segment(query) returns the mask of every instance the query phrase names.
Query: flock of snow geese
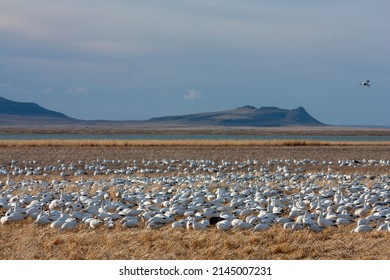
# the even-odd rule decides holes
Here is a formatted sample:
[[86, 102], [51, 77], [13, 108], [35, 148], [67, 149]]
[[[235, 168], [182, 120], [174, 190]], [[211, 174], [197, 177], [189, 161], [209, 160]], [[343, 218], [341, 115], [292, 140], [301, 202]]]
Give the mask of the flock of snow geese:
[[[390, 166], [390, 160], [359, 160], [318, 161], [310, 159], [296, 160], [275, 159], [264, 162], [249, 160], [232, 162], [224, 160], [217, 162], [210, 160], [135, 160], [127, 161], [98, 159], [90, 162], [67, 163], [60, 161], [42, 166], [36, 161], [7, 162], [0, 167], [0, 226], [23, 221], [30, 221], [37, 225], [63, 231], [81, 228], [141, 228], [156, 229], [167, 227], [177, 229], [206, 230], [213, 227], [223, 231], [240, 229], [244, 230], [263, 231], [277, 226], [286, 230], [305, 230], [320, 232], [329, 227], [344, 227], [349, 225], [353, 232], [390, 231], [390, 173], [370, 175], [362, 171], [364, 166]], [[341, 171], [344, 166], [352, 168], [351, 174], [332, 171], [336, 165]]]

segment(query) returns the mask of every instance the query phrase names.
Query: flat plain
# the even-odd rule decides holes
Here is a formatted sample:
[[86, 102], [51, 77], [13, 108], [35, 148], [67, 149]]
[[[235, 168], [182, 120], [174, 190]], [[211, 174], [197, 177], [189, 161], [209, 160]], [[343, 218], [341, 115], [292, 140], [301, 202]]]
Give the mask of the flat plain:
[[[37, 226], [30, 217], [24, 221], [0, 224], [0, 259], [95, 259], [99, 260], [120, 259], [137, 259], [141, 260], [154, 259], [221, 259], [334, 259], [338, 260], [371, 259], [390, 259], [390, 232], [379, 232], [375, 230], [365, 233], [352, 233], [357, 224], [326, 228], [320, 232], [314, 232], [307, 229], [299, 230], [285, 230], [281, 224], [275, 224], [268, 230], [256, 232], [252, 230], [235, 229], [220, 231], [214, 226], [204, 230], [186, 229], [175, 229], [169, 226], [153, 229], [146, 228], [146, 222], [135, 228], [123, 228], [118, 224], [112, 229], [102, 227], [95, 229], [82, 225], [73, 230], [60, 231], [47, 226]], [[12, 162], [20, 166], [32, 164], [36, 166], [68, 164], [74, 163], [109, 162], [115, 161], [124, 164], [136, 164], [143, 168], [148, 164], [165, 160], [173, 160], [177, 163], [190, 161], [231, 162], [235, 164], [256, 162], [252, 169], [240, 169], [232, 172], [244, 177], [249, 174], [260, 175], [262, 166], [266, 165], [271, 175], [275, 175], [278, 167], [282, 167], [296, 161], [304, 162], [300, 166], [305, 174], [335, 174], [355, 178], [361, 175], [361, 182], [369, 190], [379, 183], [384, 190], [389, 190], [389, 165], [378, 163], [390, 160], [390, 145], [383, 143], [346, 144], [341, 143], [332, 145], [300, 143], [293, 145], [254, 143], [217, 144], [192, 142], [188, 144], [164, 144], [130, 145], [105, 145], [101, 143], [96, 145], [58, 144], [49, 146], [41, 145], [3, 145], [0, 150], [0, 164], [6, 169], [10, 169]], [[117, 177], [129, 178], [129, 175], [120, 175], [108, 172], [96, 175], [86, 174], [80, 177], [72, 174], [64, 178], [55, 173], [47, 175], [31, 175], [28, 179], [24, 174], [11, 177], [16, 182], [27, 180], [38, 182], [42, 181], [63, 180], [69, 183], [71, 187], [62, 189], [63, 192], [77, 192], [75, 181], [92, 179], [110, 181]], [[333, 190], [342, 184], [347, 188], [357, 183], [325, 180], [317, 183], [324, 189]], [[215, 170], [192, 171], [207, 178], [218, 175]], [[152, 173], [138, 173], [131, 174], [140, 178], [156, 178], [163, 175]], [[288, 180], [284, 182], [268, 182], [268, 186], [275, 188], [295, 183]], [[107, 190], [114, 202], [120, 199], [114, 195], [118, 189], [109, 186]], [[8, 177], [1, 174], [3, 198], [8, 188], [5, 183]], [[176, 170], [163, 176], [185, 176]], [[11, 193], [20, 197], [28, 191], [21, 190]], [[219, 186], [209, 182], [209, 188], [214, 190]], [[363, 164], [371, 160], [379, 164]], [[306, 160], [319, 164], [305, 164]], [[303, 189], [287, 190], [299, 192]], [[289, 166], [295, 170], [295, 164]], [[6, 210], [0, 210], [2, 216]], [[343, 160], [349, 164], [342, 164]], [[158, 167], [148, 166], [152, 169]]]

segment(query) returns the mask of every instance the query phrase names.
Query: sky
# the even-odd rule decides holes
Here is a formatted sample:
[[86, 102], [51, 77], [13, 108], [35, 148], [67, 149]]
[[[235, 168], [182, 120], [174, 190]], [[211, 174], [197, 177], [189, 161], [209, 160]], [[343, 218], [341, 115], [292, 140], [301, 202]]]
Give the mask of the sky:
[[[0, 96], [16, 101], [37, 103], [45, 108], [61, 112], [71, 117], [87, 120], [143, 120], [155, 117], [225, 110], [248, 105], [259, 107], [274, 106], [285, 109], [292, 109], [302, 106], [315, 118], [329, 125], [359, 125], [390, 126], [390, 0], [377, 0], [315, 1], [311, 0], [281, 1], [241, 0], [141, 0], [0, 0]], [[358, 86], [361, 81], [370, 80], [371, 87]]]

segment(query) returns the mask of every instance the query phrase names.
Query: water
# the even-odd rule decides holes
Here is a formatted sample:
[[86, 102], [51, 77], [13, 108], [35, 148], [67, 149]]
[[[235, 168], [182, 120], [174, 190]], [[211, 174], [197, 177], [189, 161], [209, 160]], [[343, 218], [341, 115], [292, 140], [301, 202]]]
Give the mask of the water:
[[390, 141], [390, 136], [311, 136], [289, 135], [221, 135], [199, 134], [0, 134], [0, 140], [291, 140], [328, 141], [366, 141], [379, 142]]

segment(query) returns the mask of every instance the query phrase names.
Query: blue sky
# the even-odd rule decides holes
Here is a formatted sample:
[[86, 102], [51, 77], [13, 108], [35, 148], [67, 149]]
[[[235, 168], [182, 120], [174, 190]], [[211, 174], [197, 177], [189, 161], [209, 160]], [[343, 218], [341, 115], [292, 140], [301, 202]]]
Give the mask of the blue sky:
[[[0, 0], [0, 96], [17, 101], [35, 102], [47, 108], [81, 119], [140, 120], [155, 117], [230, 109], [244, 105], [269, 106], [291, 109], [302, 106], [317, 119], [328, 124], [341, 125], [390, 125], [390, 16], [390, 1], [314, 1], [196, 0], [145, 0], [141, 1], [121, 0]], [[367, 78], [372, 82], [370, 89], [357, 85]]]

